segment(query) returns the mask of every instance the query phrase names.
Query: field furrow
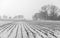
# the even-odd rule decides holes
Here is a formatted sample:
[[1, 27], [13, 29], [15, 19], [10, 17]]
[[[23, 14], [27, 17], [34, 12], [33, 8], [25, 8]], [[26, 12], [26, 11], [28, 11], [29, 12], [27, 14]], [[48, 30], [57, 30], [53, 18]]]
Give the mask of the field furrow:
[[60, 35], [57, 34], [57, 32], [59, 33], [60, 31], [55, 31], [53, 31], [53, 30], [46, 27], [41, 26], [37, 25], [34, 25], [26, 23], [8, 23], [10, 24], [6, 24], [0, 27], [0, 38], [60, 38]]

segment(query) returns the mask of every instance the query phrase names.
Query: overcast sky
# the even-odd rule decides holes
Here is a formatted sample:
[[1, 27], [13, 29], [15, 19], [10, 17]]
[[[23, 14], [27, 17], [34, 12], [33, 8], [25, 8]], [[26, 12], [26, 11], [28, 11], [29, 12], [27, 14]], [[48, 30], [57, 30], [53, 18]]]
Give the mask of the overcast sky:
[[32, 19], [32, 14], [33, 16], [36, 12], [40, 12], [39, 11], [41, 7], [41, 6], [49, 4], [51, 4], [55, 5], [60, 8], [60, 0], [0, 0], [0, 13], [1, 17], [3, 15], [11, 16], [20, 15], [18, 14], [24, 15], [26, 19]]

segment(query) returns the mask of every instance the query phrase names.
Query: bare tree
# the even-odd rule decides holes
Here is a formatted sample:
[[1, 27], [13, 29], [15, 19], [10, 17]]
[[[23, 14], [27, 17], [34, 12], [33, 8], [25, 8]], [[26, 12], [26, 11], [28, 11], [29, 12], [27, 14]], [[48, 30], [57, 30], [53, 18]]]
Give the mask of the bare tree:
[[9, 18], [10, 19], [12, 19], [11, 15]]
[[59, 18], [58, 16], [59, 8], [54, 5], [45, 5], [41, 7], [41, 12], [40, 10], [39, 14], [35, 14], [35, 16], [34, 14], [35, 18], [39, 19], [38, 18], [46, 20], [59, 20], [57, 19], [60, 18], [60, 16]]
[[7, 19], [7, 16], [5, 15], [3, 15], [3, 19]]
[[14, 19], [23, 20], [24, 18], [24, 16], [22, 15], [18, 15], [14, 17]]

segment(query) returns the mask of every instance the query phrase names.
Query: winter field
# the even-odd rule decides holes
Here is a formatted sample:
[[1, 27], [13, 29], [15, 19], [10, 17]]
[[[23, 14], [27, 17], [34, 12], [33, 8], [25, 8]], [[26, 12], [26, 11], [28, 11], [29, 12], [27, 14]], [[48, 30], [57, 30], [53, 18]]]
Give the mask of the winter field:
[[0, 25], [1, 23], [0, 28], [0, 38], [60, 38], [60, 31], [57, 30], [60, 30], [59, 26], [60, 28], [60, 22], [58, 21], [0, 21]]
[[37, 25], [50, 28], [51, 29], [56, 30], [60, 30], [60, 21], [33, 21], [28, 23], [31, 23], [29, 24]]

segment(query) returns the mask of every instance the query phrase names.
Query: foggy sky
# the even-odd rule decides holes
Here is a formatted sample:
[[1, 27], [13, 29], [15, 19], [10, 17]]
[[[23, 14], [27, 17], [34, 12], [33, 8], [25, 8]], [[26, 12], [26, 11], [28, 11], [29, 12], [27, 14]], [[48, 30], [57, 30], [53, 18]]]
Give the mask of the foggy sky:
[[3, 15], [11, 16], [20, 15], [18, 14], [23, 15], [24, 15], [26, 19], [32, 19], [32, 16], [36, 13], [38, 13], [41, 7], [41, 6], [49, 4], [51, 4], [55, 5], [60, 8], [60, 0], [0, 0], [0, 13], [1, 17]]

